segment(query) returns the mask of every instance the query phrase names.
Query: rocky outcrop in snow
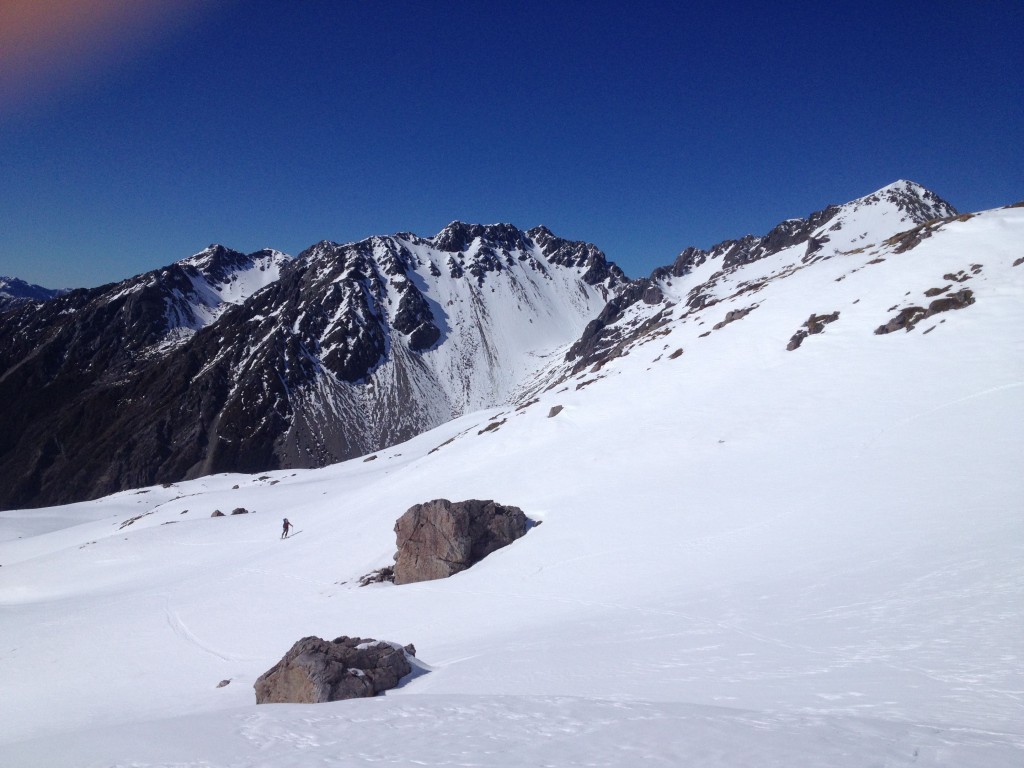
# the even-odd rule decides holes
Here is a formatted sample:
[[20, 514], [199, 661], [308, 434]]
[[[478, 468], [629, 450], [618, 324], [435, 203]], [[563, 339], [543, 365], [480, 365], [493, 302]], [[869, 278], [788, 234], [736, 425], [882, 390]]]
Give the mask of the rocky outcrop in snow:
[[403, 584], [445, 578], [468, 568], [496, 550], [506, 546], [526, 533], [528, 521], [524, 513], [517, 507], [502, 505], [490, 500], [471, 500], [452, 502], [446, 499], [438, 499], [426, 503], [414, 505], [395, 524], [398, 551], [395, 556], [394, 583]]
[[272, 703], [317, 703], [374, 696], [397, 685], [401, 678], [413, 671], [406, 654], [412, 655], [410, 646], [403, 647], [383, 641], [343, 636], [331, 641], [311, 636], [298, 640], [277, 664], [258, 678], [254, 685], [257, 704]]

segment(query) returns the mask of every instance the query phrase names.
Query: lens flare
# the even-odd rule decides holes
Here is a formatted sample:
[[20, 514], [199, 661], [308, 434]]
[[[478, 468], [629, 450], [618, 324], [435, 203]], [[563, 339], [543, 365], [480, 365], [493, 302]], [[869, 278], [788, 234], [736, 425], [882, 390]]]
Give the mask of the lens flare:
[[195, 16], [200, 4], [197, 0], [19, 0], [4, 0], [0, 5], [0, 118], [39, 103], [53, 99], [63, 90], [102, 76], [112, 64], [131, 59]]

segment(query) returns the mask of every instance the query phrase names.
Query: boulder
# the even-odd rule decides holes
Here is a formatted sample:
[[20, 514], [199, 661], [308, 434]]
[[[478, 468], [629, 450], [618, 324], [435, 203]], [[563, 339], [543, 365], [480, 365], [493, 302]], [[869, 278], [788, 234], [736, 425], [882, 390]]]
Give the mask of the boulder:
[[383, 641], [343, 636], [331, 641], [311, 636], [298, 640], [277, 664], [258, 678], [254, 685], [257, 704], [270, 703], [316, 703], [372, 696], [396, 686], [400, 679], [412, 671], [405, 648]]
[[468, 568], [496, 550], [505, 546], [525, 534], [529, 523], [525, 515], [518, 507], [500, 505], [491, 500], [469, 500], [454, 502], [444, 499], [437, 499], [410, 508], [395, 524], [398, 551], [395, 557], [394, 584], [404, 584], [448, 577]]

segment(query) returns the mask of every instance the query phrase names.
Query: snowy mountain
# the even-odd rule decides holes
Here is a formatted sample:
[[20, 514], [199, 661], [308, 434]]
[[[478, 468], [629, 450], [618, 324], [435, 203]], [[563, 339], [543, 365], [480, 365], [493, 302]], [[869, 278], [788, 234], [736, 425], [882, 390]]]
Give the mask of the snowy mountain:
[[[927, 237], [934, 227], [958, 215], [951, 205], [914, 182], [900, 180], [872, 194], [841, 205], [832, 205], [805, 218], [783, 221], [764, 236], [750, 236], [717, 244], [707, 251], [691, 247], [681, 252], [672, 265], [655, 270], [649, 279], [635, 281], [592, 322], [568, 356], [572, 372], [603, 363], [641, 341], [657, 335], [671, 317], [684, 317], [699, 323], [715, 305], [733, 307], [733, 319], [744, 316], [759, 306], [755, 296], [771, 282], [785, 279], [820, 262], [839, 257], [847, 258], [888, 245], [887, 240], [906, 231]], [[755, 264], [759, 266], [741, 270], [737, 267]]]
[[55, 290], [32, 284], [14, 277], [0, 276], [0, 312], [1, 312], [27, 302], [44, 301], [67, 292], [64, 290]]
[[259, 471], [276, 468], [321, 466], [394, 444], [470, 410], [509, 402], [519, 385], [556, 352], [570, 343], [626, 278], [593, 245], [559, 239], [543, 227], [526, 233], [507, 225], [471, 225], [455, 222], [430, 240], [407, 233], [344, 245], [323, 241], [293, 259], [269, 250], [246, 256], [217, 245], [176, 264], [112, 286], [73, 293], [45, 305], [20, 309], [0, 330], [0, 397], [11, 406], [0, 411], [0, 508], [81, 499], [154, 482], [169, 482], [221, 471]]
[[[320, 469], [212, 476], [144, 488], [70, 506], [0, 513], [0, 698], [0, 764], [16, 766], [109, 765], [243, 767], [402, 765], [707, 765], [1016, 767], [1024, 763], [1024, 625], [1021, 620], [1024, 464], [1024, 206], [922, 219], [879, 194], [877, 202], [843, 209], [796, 240], [724, 266], [725, 254], [651, 276], [589, 337], [597, 341], [565, 363], [554, 362], [515, 403], [474, 411], [378, 453]], [[395, 521], [410, 505], [441, 497], [491, 499], [518, 506], [541, 525], [468, 570], [442, 581], [357, 587], [359, 577], [392, 561]], [[415, 644], [422, 672], [381, 698], [316, 705], [254, 705], [253, 683], [301, 636], [349, 634]], [[452, 232], [451, 252], [408, 238], [369, 242], [332, 257], [352, 277], [404, 247], [398, 272], [469, 270], [472, 241]], [[402, 294], [371, 303], [378, 282], [368, 273], [337, 301], [353, 313], [398, 311]], [[308, 255], [302, 279], [314, 286], [326, 262]], [[283, 515], [301, 531], [292, 540], [278, 540]], [[285, 322], [313, 323], [300, 301]], [[211, 519], [210, 512], [243, 506], [251, 514]], [[319, 320], [327, 328], [339, 311], [328, 307]], [[809, 238], [827, 233], [830, 240], [814, 250]]]

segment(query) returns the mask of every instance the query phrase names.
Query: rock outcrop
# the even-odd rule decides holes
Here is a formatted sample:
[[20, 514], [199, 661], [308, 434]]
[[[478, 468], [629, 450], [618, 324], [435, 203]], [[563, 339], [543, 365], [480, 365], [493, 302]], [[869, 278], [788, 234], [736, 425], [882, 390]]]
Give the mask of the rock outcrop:
[[312, 636], [298, 640], [277, 664], [258, 678], [254, 685], [257, 704], [270, 703], [316, 703], [372, 696], [396, 686], [403, 677], [413, 670], [405, 654], [413, 655], [412, 646], [400, 647], [384, 641], [343, 636], [331, 641]]
[[445, 578], [468, 568], [496, 550], [505, 546], [525, 534], [529, 523], [525, 515], [518, 507], [500, 505], [490, 500], [471, 500], [452, 502], [446, 499], [438, 499], [422, 504], [414, 505], [397, 521], [395, 527], [398, 551], [395, 557], [394, 584], [403, 584]]

